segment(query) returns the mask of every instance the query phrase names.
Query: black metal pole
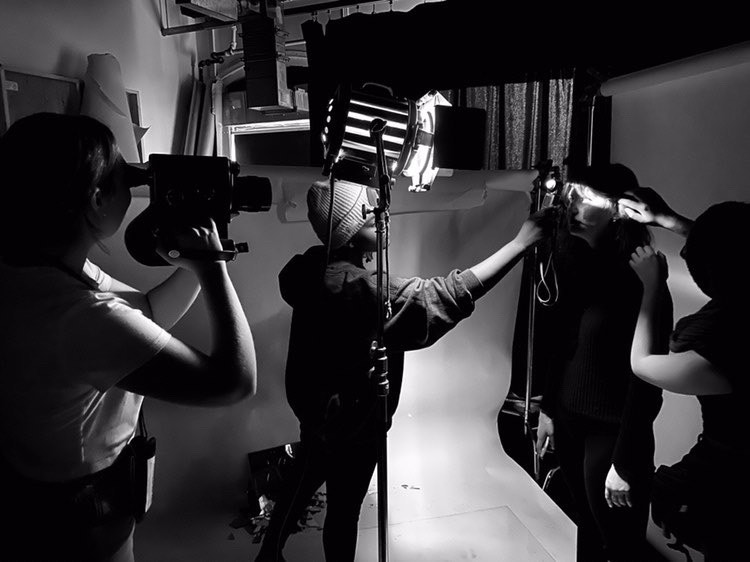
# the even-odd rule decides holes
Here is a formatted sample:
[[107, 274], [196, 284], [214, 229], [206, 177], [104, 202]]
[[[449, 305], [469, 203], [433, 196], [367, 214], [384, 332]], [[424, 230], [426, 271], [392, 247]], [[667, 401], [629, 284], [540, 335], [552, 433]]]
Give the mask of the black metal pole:
[[[527, 340], [527, 371], [524, 401], [524, 432], [527, 437], [532, 437], [530, 419], [531, 399], [533, 380], [534, 346], [534, 338], [537, 294], [536, 278], [536, 274], [538, 263], [538, 249], [534, 246], [529, 258], [531, 263], [529, 279], [530, 285], [528, 307]], [[538, 453], [534, 446], [533, 457], [533, 469], [535, 481], [539, 482], [540, 468], [540, 461]], [[532, 192], [532, 213], [537, 211], [539, 196], [538, 184]]]
[[387, 318], [388, 290], [387, 268], [384, 263], [385, 259], [390, 200], [391, 179], [388, 173], [383, 143], [383, 134], [387, 123], [382, 119], [375, 119], [371, 122], [370, 133], [376, 147], [379, 196], [375, 209], [377, 254], [376, 259], [377, 283], [377, 334], [371, 350], [373, 362], [371, 373], [376, 385], [379, 433], [377, 443], [378, 550], [378, 561], [388, 562], [388, 488], [387, 465], [387, 431], [389, 420], [388, 402], [389, 384], [388, 377], [387, 352], [384, 340], [384, 325]]
[[[537, 299], [537, 270], [539, 263], [539, 252], [536, 245], [529, 254], [530, 270], [529, 280], [530, 284], [528, 305], [527, 342], [526, 381], [523, 418], [524, 422], [524, 434], [528, 437], [533, 437], [530, 419], [532, 394], [533, 390], [534, 339]], [[544, 160], [537, 167], [539, 173], [535, 181], [531, 194], [531, 214], [540, 210], [542, 205], [542, 189], [552, 164], [551, 160]], [[535, 445], [532, 440], [533, 457], [533, 469], [535, 481], [539, 482], [541, 473], [540, 458]]]

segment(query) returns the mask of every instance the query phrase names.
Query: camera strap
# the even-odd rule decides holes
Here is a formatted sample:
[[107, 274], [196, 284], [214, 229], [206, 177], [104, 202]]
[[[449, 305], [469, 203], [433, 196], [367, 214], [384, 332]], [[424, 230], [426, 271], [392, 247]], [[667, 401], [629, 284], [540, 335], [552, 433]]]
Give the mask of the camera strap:
[[149, 437], [145, 421], [144, 411], [142, 406], [139, 414], [137, 434], [131, 440], [128, 446], [130, 454], [130, 472], [131, 504], [133, 514], [137, 522], [141, 521], [152, 504], [155, 467], [156, 442], [154, 437]]

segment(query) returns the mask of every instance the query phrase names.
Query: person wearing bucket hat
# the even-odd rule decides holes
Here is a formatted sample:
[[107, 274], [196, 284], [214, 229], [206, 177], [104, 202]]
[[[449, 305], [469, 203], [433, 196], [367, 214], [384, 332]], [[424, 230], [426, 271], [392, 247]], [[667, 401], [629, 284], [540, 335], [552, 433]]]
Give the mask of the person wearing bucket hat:
[[[374, 216], [362, 217], [362, 206], [367, 204], [366, 189], [359, 185], [336, 182], [332, 207], [329, 184], [317, 181], [307, 192], [308, 210], [311, 225], [322, 244], [293, 257], [278, 276], [282, 296], [293, 309], [286, 373], [287, 399], [300, 423], [300, 446], [268, 525], [257, 562], [283, 560], [282, 551], [288, 537], [314, 492], [326, 482], [327, 508], [322, 540], [327, 561], [350, 562], [355, 558], [359, 513], [376, 465], [377, 447], [376, 393], [368, 377], [371, 365], [370, 346], [377, 332], [376, 272], [364, 267], [368, 254], [377, 250]], [[403, 374], [404, 352], [428, 347], [472, 313], [478, 299], [497, 284], [532, 246], [552, 232], [557, 210], [547, 209], [526, 219], [515, 238], [479, 264], [464, 270], [452, 270], [447, 276], [428, 279], [390, 277], [387, 290], [393, 312], [385, 324], [385, 340], [388, 353], [389, 412], [392, 416], [398, 402]], [[327, 264], [325, 246], [330, 238], [331, 256]], [[329, 208], [333, 209], [329, 238]]]
[[333, 220], [330, 226], [328, 217], [331, 200], [330, 195], [330, 189], [326, 182], [315, 182], [307, 195], [308, 218], [318, 238], [325, 244], [329, 244], [329, 226], [331, 227], [330, 242], [330, 250], [336, 250], [350, 241], [365, 224], [367, 220], [362, 211], [363, 207], [372, 207], [368, 203], [366, 187], [345, 182], [339, 182], [339, 189], [335, 189], [332, 214]]
[[[565, 185], [566, 223], [560, 231], [555, 255], [559, 289], [557, 302], [538, 311], [534, 350], [542, 358], [544, 384], [536, 447], [540, 455], [553, 448], [572, 499], [578, 531], [577, 560], [648, 560], [646, 536], [651, 481], [654, 470], [654, 420], [661, 407], [661, 391], [637, 378], [630, 369], [629, 350], [638, 316], [641, 286], [628, 261], [635, 248], [651, 241], [648, 228], [621, 215], [617, 200], [639, 186], [636, 176], [627, 166], [615, 163], [572, 170]], [[664, 296], [660, 319], [665, 326], [671, 323], [671, 301], [665, 281], [658, 286]]]

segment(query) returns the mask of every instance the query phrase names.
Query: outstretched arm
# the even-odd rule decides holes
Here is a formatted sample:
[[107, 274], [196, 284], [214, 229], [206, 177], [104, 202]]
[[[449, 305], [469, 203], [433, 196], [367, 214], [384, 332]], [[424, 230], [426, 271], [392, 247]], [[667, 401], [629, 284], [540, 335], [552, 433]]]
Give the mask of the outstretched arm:
[[627, 192], [628, 197], [619, 199], [618, 204], [619, 211], [629, 218], [643, 224], [662, 227], [684, 237], [688, 235], [693, 223], [692, 220], [675, 212], [656, 191], [647, 187], [643, 187], [636, 190]]
[[[463, 271], [453, 271], [448, 276], [425, 279], [417, 277], [409, 279], [391, 279], [390, 296], [393, 314], [386, 324], [387, 346], [402, 350], [420, 349], [431, 345], [451, 329], [462, 319], [470, 315], [474, 308], [474, 302], [499, 282], [518, 261], [525, 251], [551, 232], [555, 222], [556, 211], [550, 208], [532, 215], [522, 226], [515, 238], [480, 263]], [[363, 291], [371, 299], [375, 293], [375, 272], [371, 276], [362, 279], [366, 284], [357, 283], [354, 290]]]
[[487, 292], [498, 283], [515, 265], [528, 249], [532, 247], [550, 233], [554, 227], [557, 216], [557, 210], [553, 208], [548, 208], [534, 214], [525, 221], [514, 238], [493, 254], [481, 262], [469, 268], [481, 282]]

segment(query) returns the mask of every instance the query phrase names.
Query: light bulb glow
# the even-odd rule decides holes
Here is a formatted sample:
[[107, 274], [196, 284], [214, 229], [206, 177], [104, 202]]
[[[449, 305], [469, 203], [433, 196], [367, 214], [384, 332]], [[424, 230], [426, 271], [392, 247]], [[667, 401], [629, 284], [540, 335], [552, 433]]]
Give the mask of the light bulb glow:
[[562, 194], [563, 200], [568, 204], [580, 202], [581, 204], [602, 209], [608, 210], [614, 213], [617, 213], [617, 202], [610, 197], [584, 184], [572, 182], [567, 182], [564, 186]]
[[[434, 181], [439, 169], [433, 166], [434, 154], [432, 143], [428, 144], [417, 144], [413, 150], [404, 168], [403, 174], [413, 180], [409, 191], [423, 191], [428, 190]], [[427, 134], [425, 138], [431, 138], [435, 131], [436, 117], [436, 107], [440, 105], [449, 106], [451, 105], [444, 96], [438, 92], [430, 92], [418, 100], [416, 104], [418, 113], [418, 130]], [[420, 138], [419, 134], [414, 138]]]

